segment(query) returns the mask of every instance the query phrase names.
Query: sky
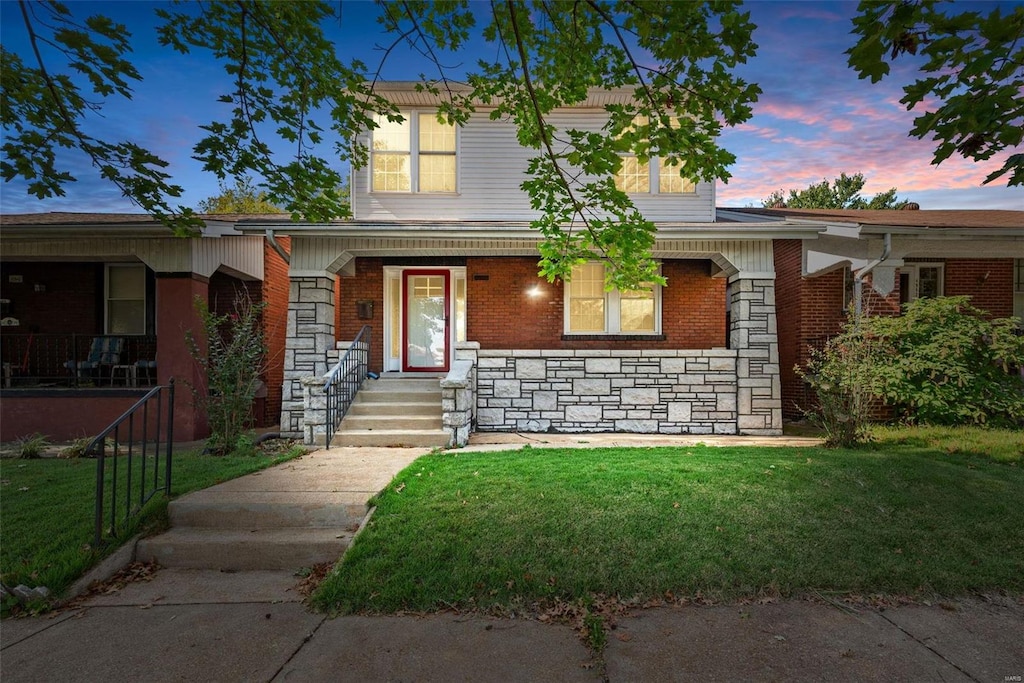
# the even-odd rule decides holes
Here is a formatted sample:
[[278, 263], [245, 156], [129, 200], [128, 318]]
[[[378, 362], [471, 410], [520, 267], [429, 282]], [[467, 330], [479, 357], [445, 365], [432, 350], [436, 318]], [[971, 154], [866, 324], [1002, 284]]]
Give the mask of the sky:
[[[915, 114], [900, 104], [902, 82], [908, 81], [912, 65], [893, 67], [893, 76], [877, 84], [861, 79], [847, 65], [844, 53], [853, 43], [851, 19], [856, 10], [856, 2], [747, 2], [754, 23], [758, 54], [737, 70], [746, 79], [759, 84], [763, 92], [748, 123], [724, 132], [721, 143], [738, 157], [727, 183], [718, 182], [718, 206], [756, 206], [776, 190], [800, 189], [843, 173], [864, 173], [866, 197], [896, 187], [899, 197], [921, 204], [921, 209], [1024, 209], [1024, 188], [981, 184], [986, 175], [1000, 166], [1010, 151], [987, 163], [973, 163], [954, 157], [935, 167], [931, 164], [933, 143], [908, 137]], [[114, 97], [105, 104], [103, 115], [87, 124], [101, 136], [132, 140], [169, 161], [171, 177], [186, 190], [177, 203], [192, 207], [219, 191], [216, 178], [190, 157], [192, 147], [204, 134], [198, 127], [224, 115], [218, 96], [229, 91], [230, 85], [221, 65], [206, 53], [182, 55], [157, 45], [153, 9], [167, 4], [146, 1], [68, 2], [76, 17], [102, 13], [124, 23], [132, 34], [133, 59], [144, 80], [135, 86], [131, 101]], [[25, 193], [23, 181], [4, 182], [0, 184], [0, 212], [134, 212], [139, 210], [120, 194], [120, 190], [98, 178], [85, 160], [73, 154], [63, 158], [78, 181], [67, 186], [65, 197], [40, 200]], [[375, 66], [389, 40], [372, 19], [377, 14], [373, 4], [357, 0], [344, 0], [339, 24], [332, 27], [341, 54], [360, 57]], [[0, 0], [0, 39], [7, 49], [26, 55], [26, 38], [18, 4], [12, 0]], [[401, 49], [392, 52], [381, 75], [392, 80], [415, 80], [425, 68], [418, 54]], [[1008, 11], [1020, 3], [971, 3], [971, 8], [985, 11], [996, 4], [1006, 7]], [[465, 55], [466, 66], [474, 61], [474, 51], [486, 50], [482, 42], [474, 43]]]

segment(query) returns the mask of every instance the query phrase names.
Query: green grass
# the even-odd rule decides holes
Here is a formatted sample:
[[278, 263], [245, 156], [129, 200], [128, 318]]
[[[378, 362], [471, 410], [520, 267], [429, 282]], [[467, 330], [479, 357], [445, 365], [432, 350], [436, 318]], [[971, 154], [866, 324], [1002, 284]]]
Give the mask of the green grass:
[[1024, 468], [975, 456], [952, 455], [928, 447], [891, 445], [856, 451], [788, 448], [526, 449], [512, 453], [453, 453], [425, 456], [401, 473], [377, 499], [377, 514], [315, 596], [317, 607], [330, 612], [432, 610], [447, 607], [503, 608], [613, 596], [623, 599], [700, 596], [728, 599], [768, 594], [790, 596], [822, 591], [858, 594], [951, 595], [984, 590], [1024, 592]]
[[1007, 463], [1018, 462], [1024, 458], [1024, 430], [990, 429], [983, 429], [975, 427], [934, 427], [930, 426], [900, 427], [877, 426], [872, 429], [872, 434], [878, 446], [883, 448], [893, 446], [914, 446], [931, 449], [950, 454], [983, 455], [998, 461]]
[[[22, 583], [32, 586], [45, 585], [57, 595], [113, 548], [92, 549], [94, 517], [96, 461], [92, 459], [50, 459], [35, 460], [0, 460], [0, 493], [2, 504], [0, 519], [0, 569], [5, 585], [12, 586]], [[174, 497], [280, 463], [303, 452], [296, 449], [277, 456], [205, 456], [194, 453], [174, 454], [171, 492]], [[143, 515], [124, 536], [142, 527], [159, 526], [166, 523], [166, 497], [157, 495], [146, 507]]]

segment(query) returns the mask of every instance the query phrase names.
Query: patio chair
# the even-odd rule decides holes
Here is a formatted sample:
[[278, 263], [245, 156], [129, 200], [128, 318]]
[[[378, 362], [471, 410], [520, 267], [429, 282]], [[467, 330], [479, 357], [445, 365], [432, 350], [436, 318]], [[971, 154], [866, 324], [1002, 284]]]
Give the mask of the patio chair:
[[136, 376], [141, 376], [147, 386], [155, 383], [156, 377], [157, 360], [140, 360], [135, 362], [135, 368]]
[[111, 367], [119, 363], [123, 344], [123, 339], [119, 337], [111, 337], [103, 336], [93, 338], [87, 358], [83, 361], [69, 360], [64, 363], [64, 367], [75, 375], [77, 379], [81, 379], [86, 373], [91, 377], [97, 377], [104, 366]]

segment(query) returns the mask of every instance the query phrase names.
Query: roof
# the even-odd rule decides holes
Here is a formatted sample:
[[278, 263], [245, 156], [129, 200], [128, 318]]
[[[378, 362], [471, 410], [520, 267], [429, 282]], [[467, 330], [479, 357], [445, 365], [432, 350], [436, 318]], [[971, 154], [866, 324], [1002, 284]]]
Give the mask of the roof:
[[[49, 212], [45, 213], [0, 214], [0, 227], [27, 227], [34, 226], [43, 227], [50, 226], [59, 227], [86, 226], [154, 226], [160, 224], [151, 216], [144, 213], [87, 213], [65, 212]], [[198, 218], [208, 222], [236, 222], [249, 219], [290, 221], [290, 214], [197, 214]]]
[[828, 210], [808, 209], [730, 208], [723, 211], [751, 214], [762, 217], [772, 217], [782, 220], [796, 220], [856, 223], [867, 226], [888, 226], [914, 228], [1003, 229], [1024, 229], [1024, 211], [1002, 210]]

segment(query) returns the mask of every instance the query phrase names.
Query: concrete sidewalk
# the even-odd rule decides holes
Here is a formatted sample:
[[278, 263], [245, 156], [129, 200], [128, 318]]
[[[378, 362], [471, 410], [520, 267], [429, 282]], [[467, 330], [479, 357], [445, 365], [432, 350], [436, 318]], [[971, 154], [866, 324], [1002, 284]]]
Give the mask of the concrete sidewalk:
[[[885, 610], [841, 608], [828, 604], [794, 600], [773, 604], [648, 609], [617, 619], [603, 652], [591, 652], [569, 625], [451, 613], [422, 616], [354, 617], [329, 618], [306, 610], [297, 591], [298, 578], [290, 571], [225, 572], [189, 569], [161, 569], [148, 581], [133, 582], [55, 614], [0, 622], [0, 678], [6, 683], [22, 681], [320, 681], [324, 680], [397, 681], [467, 681], [854, 680], [1020, 681], [1024, 671], [1024, 605], [1010, 600], [959, 600], [936, 606], [904, 606]], [[311, 453], [289, 463], [221, 485], [221, 489], [251, 496], [258, 492], [352, 491], [368, 497], [423, 451], [334, 449]], [[685, 438], [617, 435], [485, 435], [468, 449], [521, 448], [524, 439], [537, 446], [659, 445], [732, 445], [738, 437]]]
[[116, 593], [94, 597], [84, 606], [44, 617], [10, 620], [0, 623], [0, 675], [5, 683], [28, 681], [310, 681], [655, 681], [690, 680], [989, 681], [1004, 683], [1024, 674], [1024, 607], [1011, 601], [964, 600], [929, 606], [853, 610], [801, 601], [772, 604], [648, 609], [617, 619], [603, 653], [590, 652], [570, 626], [465, 614], [330, 618], [307, 611], [295, 590], [296, 578], [285, 572], [222, 572], [162, 569], [148, 582], [131, 583]]

